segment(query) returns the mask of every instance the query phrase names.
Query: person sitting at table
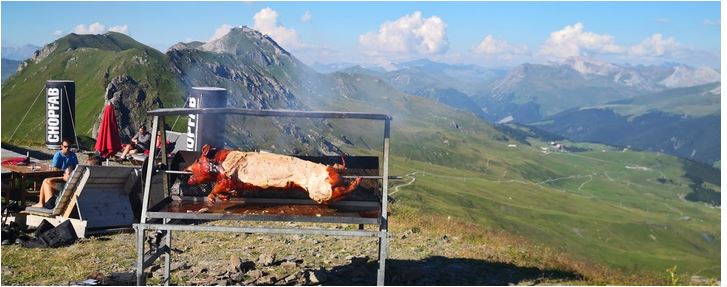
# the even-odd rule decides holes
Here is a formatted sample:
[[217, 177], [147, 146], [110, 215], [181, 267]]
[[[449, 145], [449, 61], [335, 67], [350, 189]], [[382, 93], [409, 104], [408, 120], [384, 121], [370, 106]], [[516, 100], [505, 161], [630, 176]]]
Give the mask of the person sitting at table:
[[59, 190], [63, 190], [71, 174], [75, 168], [75, 166], [68, 166], [64, 171], [64, 175], [61, 177], [52, 177], [44, 179], [40, 189], [39, 198], [39, 202], [32, 207], [41, 207], [49, 209], [53, 209], [55, 206], [55, 196]]
[[123, 161], [128, 154], [141, 153], [149, 149], [151, 140], [151, 135], [146, 131], [146, 127], [143, 125], [139, 128], [139, 132], [130, 140], [133, 143], [127, 144], [123, 147], [123, 151], [121, 155], [116, 161]]
[[63, 170], [70, 166], [74, 166], [78, 164], [78, 160], [76, 154], [70, 150], [70, 144], [68, 140], [63, 140], [62, 145], [60, 151], [56, 152], [52, 159], [51, 168]]

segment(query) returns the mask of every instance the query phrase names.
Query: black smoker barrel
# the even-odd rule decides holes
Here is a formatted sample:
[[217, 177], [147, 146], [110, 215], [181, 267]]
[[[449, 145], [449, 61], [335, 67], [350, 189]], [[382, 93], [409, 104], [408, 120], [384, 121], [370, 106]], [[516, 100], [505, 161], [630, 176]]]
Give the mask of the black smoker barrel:
[[[187, 150], [193, 151], [194, 150], [199, 151], [204, 144], [209, 144], [214, 147], [222, 148], [224, 145], [225, 115], [201, 114], [203, 115], [190, 114], [188, 118], [187, 143]], [[227, 97], [227, 90], [223, 88], [211, 87], [193, 87], [188, 100], [188, 108], [222, 108], [226, 107]]]
[[73, 144], [75, 136], [74, 124], [75, 116], [75, 85], [74, 81], [64, 80], [47, 80], [45, 89], [46, 95], [46, 144], [49, 149], [60, 149], [63, 139], [67, 140]]

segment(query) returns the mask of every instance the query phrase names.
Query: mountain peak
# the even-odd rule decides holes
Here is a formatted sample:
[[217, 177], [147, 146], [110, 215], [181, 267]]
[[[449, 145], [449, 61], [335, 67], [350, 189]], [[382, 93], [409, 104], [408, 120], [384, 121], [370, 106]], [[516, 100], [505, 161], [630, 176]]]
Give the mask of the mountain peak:
[[618, 70], [618, 66], [610, 63], [586, 57], [577, 56], [575, 57], [570, 57], [563, 61], [560, 65], [566, 66], [582, 74], [607, 75]]
[[720, 73], [712, 68], [704, 66], [705, 67], [693, 68], [688, 66], [683, 65], [679, 66], [675, 66], [672, 74], [659, 83], [670, 88], [695, 86], [709, 83], [718, 82], [722, 79]]
[[81, 34], [71, 33], [50, 44], [57, 44], [59, 49], [62, 51], [69, 50], [75, 50], [81, 48], [93, 48], [103, 50], [119, 51], [136, 48], [141, 49], [151, 49], [151, 48], [143, 44], [124, 34], [116, 32], [107, 32], [103, 34]]
[[200, 50], [219, 53], [227, 53], [235, 55], [242, 55], [247, 53], [251, 50], [270, 52], [275, 55], [291, 57], [290, 53], [284, 49], [271, 38], [267, 35], [263, 34], [258, 31], [245, 26], [233, 28], [226, 34], [222, 37], [199, 46]]

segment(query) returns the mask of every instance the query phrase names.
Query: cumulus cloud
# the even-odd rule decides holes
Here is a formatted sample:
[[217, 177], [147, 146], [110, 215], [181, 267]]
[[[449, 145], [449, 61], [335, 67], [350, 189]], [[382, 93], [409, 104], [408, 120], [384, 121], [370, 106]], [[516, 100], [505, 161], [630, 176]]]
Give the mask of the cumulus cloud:
[[491, 35], [487, 35], [478, 46], [474, 48], [474, 53], [481, 54], [487, 56], [492, 56], [503, 59], [511, 59], [515, 56], [522, 56], [528, 54], [528, 49], [526, 45], [518, 45], [512, 44], [504, 40], [500, 40], [496, 39]]
[[703, 21], [704, 26], [705, 25], [712, 26], [720, 26], [721, 24], [721, 20], [718, 19], [716, 20], [707, 19]]
[[253, 16], [254, 24], [253, 28], [263, 33], [268, 35], [276, 41], [277, 43], [286, 48], [301, 48], [303, 45], [299, 39], [296, 30], [280, 25], [277, 20], [278, 18], [278, 13], [274, 10], [268, 7], [266, 7], [258, 12]]
[[79, 34], [100, 34], [106, 31], [106, 26], [98, 22], [96, 22], [87, 26], [83, 24], [80, 24], [75, 27], [74, 32], [74, 33]]
[[[113, 26], [107, 29], [105, 25], [99, 22], [95, 22], [87, 26], [84, 24], [80, 24], [75, 27], [73, 33], [80, 34], [100, 34], [104, 33], [108, 31], [123, 33], [128, 35], [128, 25]], [[54, 32], [54, 35], [62, 33], [61, 29]]]
[[613, 36], [584, 31], [584, 25], [580, 22], [571, 26], [567, 26], [560, 30], [553, 32], [540, 49], [539, 54], [547, 58], [554, 59], [561, 59], [578, 56], [592, 56], [598, 54], [609, 54], [623, 53], [626, 49], [616, 44]]
[[234, 26], [226, 24], [221, 25], [223, 26], [218, 27], [215, 31], [213, 35], [209, 40], [210, 42], [218, 39], [221, 38], [229, 33]]
[[127, 34], [128, 36], [128, 25], [124, 25], [122, 26], [114, 26], [109, 28], [108, 31], [121, 33], [123, 34]]
[[428, 18], [423, 18], [420, 10], [413, 13], [402, 17], [394, 21], [388, 21], [382, 24], [377, 32], [369, 32], [359, 36], [359, 40], [360, 44], [366, 53], [370, 55], [399, 55], [412, 54], [427, 55], [440, 54], [446, 52], [448, 48], [448, 43], [446, 35], [446, 24], [439, 16], [432, 16]]
[[308, 11], [304, 11], [306, 12], [302, 15], [300, 20], [303, 22], [307, 22], [311, 20], [312, 18], [312, 14]]
[[640, 43], [629, 48], [628, 53], [635, 56], [641, 56], [658, 57], [671, 54], [679, 50], [681, 45], [672, 37], [664, 38], [661, 33], [657, 33], [645, 39]]

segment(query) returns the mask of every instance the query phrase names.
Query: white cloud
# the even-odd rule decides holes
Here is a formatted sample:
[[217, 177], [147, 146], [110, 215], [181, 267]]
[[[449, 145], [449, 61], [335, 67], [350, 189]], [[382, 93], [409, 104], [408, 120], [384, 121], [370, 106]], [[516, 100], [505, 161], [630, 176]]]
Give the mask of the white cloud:
[[302, 15], [300, 20], [305, 23], [306, 22], [310, 21], [312, 18], [312, 14], [308, 11], [304, 11], [306, 12]]
[[[99, 22], [95, 22], [87, 26], [84, 24], [80, 24], [75, 27], [73, 33], [80, 34], [101, 34], [107, 32], [105, 31], [110, 31], [122, 33], [128, 35], [128, 25], [124, 25], [109, 27], [111, 28], [106, 29], [106, 26]], [[59, 30], [53, 33], [59, 32], [63, 32]]]
[[221, 38], [229, 33], [234, 26], [226, 24], [221, 25], [223, 26], [218, 27], [215, 31], [213, 35], [209, 40], [209, 42], [213, 41], [217, 39]]
[[268, 7], [266, 7], [258, 12], [253, 16], [254, 22], [254, 26], [253, 28], [263, 33], [268, 35], [276, 41], [277, 43], [286, 48], [301, 48], [303, 45], [299, 39], [296, 30], [277, 24], [278, 13], [276, 11]]
[[366, 53], [373, 56], [383, 55], [400, 56], [412, 56], [411, 54], [427, 55], [440, 54], [446, 52], [448, 48], [448, 43], [446, 35], [446, 24], [439, 16], [434, 16], [427, 18], [423, 18], [420, 10], [413, 13], [402, 17], [394, 21], [388, 21], [382, 24], [377, 32], [369, 32], [359, 36], [359, 42]]
[[721, 24], [721, 20], [718, 19], [716, 20], [707, 19], [703, 21], [704, 26], [705, 25], [712, 26], [712, 25], [716, 26], [720, 26]]
[[57, 30], [53, 32], [52, 35], [56, 36], [60, 36], [63, 35], [63, 31], [61, 30]]
[[127, 34], [128, 36], [128, 25], [124, 25], [122, 26], [114, 26], [109, 28], [108, 31], [121, 33], [123, 34]]
[[79, 34], [100, 34], [106, 31], [106, 29], [104, 25], [98, 22], [94, 22], [96, 23], [93, 23], [88, 26], [81, 24], [77, 25], [74, 30], [74, 33]]
[[539, 54], [547, 58], [554, 59], [561, 59], [578, 56], [593, 56], [599, 54], [615, 54], [625, 52], [624, 48], [616, 44], [613, 37], [609, 35], [592, 33], [593, 32], [585, 32], [583, 24], [579, 22], [571, 26], [567, 26], [560, 30], [553, 32], [540, 49]]
[[511, 59], [515, 56], [522, 56], [528, 54], [528, 49], [526, 45], [517, 45], [511, 44], [504, 40], [500, 40], [496, 39], [491, 35], [487, 35], [483, 40], [478, 46], [474, 48], [474, 52], [480, 54], [487, 56], [492, 56], [497, 57], [503, 59]]
[[659, 24], [667, 24], [671, 22], [668, 18], [657, 18], [653, 20], [655, 21], [655, 22]]
[[659, 57], [662, 56], [669, 55], [679, 50], [681, 45], [672, 37], [664, 38], [661, 33], [657, 33], [645, 39], [640, 43], [629, 48], [628, 52], [630, 55], [639, 56]]

